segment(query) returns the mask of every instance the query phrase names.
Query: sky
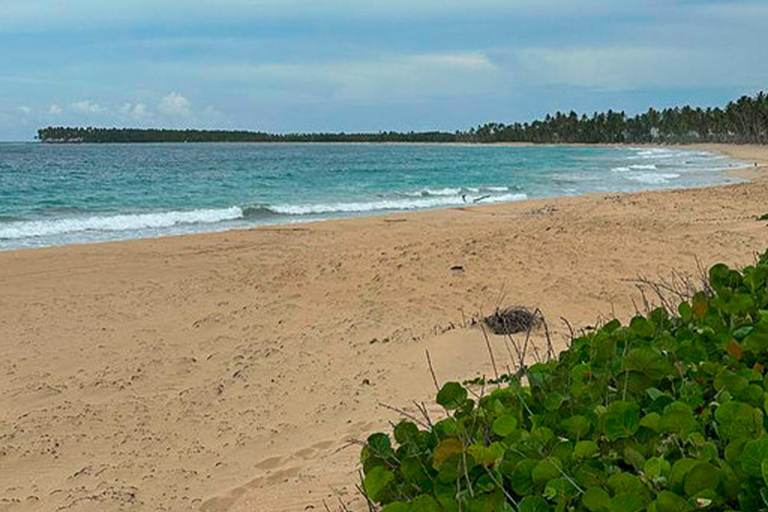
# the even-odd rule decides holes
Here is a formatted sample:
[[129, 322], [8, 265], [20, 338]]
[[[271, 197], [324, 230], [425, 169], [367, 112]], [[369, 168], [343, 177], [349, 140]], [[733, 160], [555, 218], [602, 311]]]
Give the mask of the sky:
[[635, 113], [649, 108], [685, 104], [712, 106], [768, 88], [768, 7], [766, 0], [245, 0], [0, 0], [0, 140], [32, 140], [38, 127], [53, 125], [242, 129], [274, 132], [416, 130], [458, 130], [489, 122], [526, 121], [558, 110], [584, 112], [611, 109]]

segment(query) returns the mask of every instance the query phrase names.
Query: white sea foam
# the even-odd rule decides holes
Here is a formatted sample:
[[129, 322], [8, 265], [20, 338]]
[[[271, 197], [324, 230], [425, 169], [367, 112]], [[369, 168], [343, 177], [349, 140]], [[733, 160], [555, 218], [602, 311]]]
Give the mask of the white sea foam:
[[[465, 200], [458, 196], [430, 197], [429, 198], [380, 200], [367, 202], [327, 203], [296, 205], [284, 204], [271, 206], [267, 208], [276, 213], [291, 215], [331, 214], [342, 213], [357, 213], [392, 210], [412, 210], [464, 204]], [[514, 193], [483, 197], [466, 196], [466, 203], [493, 203], [518, 201], [527, 199], [527, 195], [520, 193]]]
[[52, 220], [22, 221], [0, 224], [0, 239], [16, 239], [57, 235], [93, 231], [109, 232], [114, 231], [136, 231], [146, 229], [166, 228], [182, 224], [214, 223], [242, 218], [244, 212], [237, 206], [224, 209], [204, 209], [188, 211], [175, 211], [135, 214], [126, 214], [111, 216], [99, 216], [64, 218]]
[[678, 179], [681, 175], [677, 173], [639, 173], [639, 174], [628, 176], [627, 179], [638, 182], [646, 184], [663, 184], [667, 183], [671, 180]]
[[447, 188], [434, 189], [426, 188], [422, 190], [414, 192], [407, 192], [402, 195], [410, 197], [417, 197], [440, 196], [454, 196], [460, 194], [462, 190], [461, 188], [455, 188], [445, 187]]
[[459, 196], [463, 193], [499, 192], [505, 192], [509, 191], [509, 187], [505, 186], [487, 186], [483, 187], [458, 187], [432, 188], [426, 188], [419, 191], [402, 193], [402, 195], [409, 197], [452, 196]]

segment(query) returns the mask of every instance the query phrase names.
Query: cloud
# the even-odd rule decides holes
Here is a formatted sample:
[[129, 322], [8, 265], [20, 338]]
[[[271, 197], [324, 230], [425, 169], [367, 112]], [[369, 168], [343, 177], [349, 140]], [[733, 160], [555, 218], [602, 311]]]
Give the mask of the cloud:
[[63, 111], [58, 105], [54, 104], [53, 104], [48, 108], [48, 113], [52, 115], [60, 115], [64, 112]]
[[189, 117], [192, 113], [190, 101], [182, 95], [172, 91], [171, 93], [163, 97], [158, 105], [157, 110], [162, 114], [171, 117]]
[[97, 103], [90, 100], [83, 100], [73, 103], [71, 106], [73, 110], [79, 113], [88, 114], [94, 114], [101, 113], [106, 111], [106, 109]]
[[137, 103], [133, 104], [129, 102], [124, 104], [119, 110], [121, 114], [129, 116], [136, 119], [143, 119], [151, 116], [152, 115], [145, 103]]
[[17, 109], [18, 110], [24, 114], [26, 115], [31, 113], [32, 111], [32, 109], [26, 106], [21, 105], [23, 106], [18, 106]]

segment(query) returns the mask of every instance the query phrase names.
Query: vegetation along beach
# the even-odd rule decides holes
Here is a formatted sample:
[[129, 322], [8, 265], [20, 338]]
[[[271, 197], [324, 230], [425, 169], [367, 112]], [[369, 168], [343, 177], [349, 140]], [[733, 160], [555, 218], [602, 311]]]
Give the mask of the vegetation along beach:
[[218, 0], [114, 1], [7, 0], [0, 20], [0, 512], [768, 512], [768, 66], [768, 9], [758, 0], [699, 1], [499, 0]]

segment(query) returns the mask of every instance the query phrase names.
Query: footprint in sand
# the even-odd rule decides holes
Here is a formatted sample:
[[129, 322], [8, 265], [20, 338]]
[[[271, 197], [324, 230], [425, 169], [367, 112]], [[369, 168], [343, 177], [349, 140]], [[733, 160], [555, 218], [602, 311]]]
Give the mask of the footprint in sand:
[[268, 458], [256, 464], [256, 468], [264, 470], [269, 470], [277, 468], [284, 458], [278, 456], [274, 457]]
[[334, 441], [323, 441], [313, 445], [309, 447], [298, 451], [293, 454], [294, 457], [300, 458], [306, 460], [310, 460], [315, 458], [318, 456], [318, 452], [322, 452], [334, 445]]

